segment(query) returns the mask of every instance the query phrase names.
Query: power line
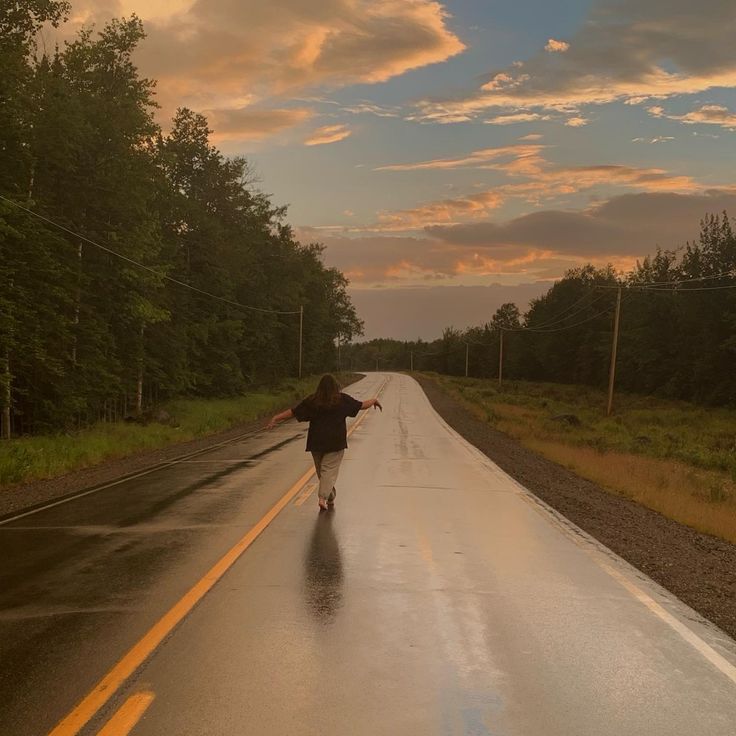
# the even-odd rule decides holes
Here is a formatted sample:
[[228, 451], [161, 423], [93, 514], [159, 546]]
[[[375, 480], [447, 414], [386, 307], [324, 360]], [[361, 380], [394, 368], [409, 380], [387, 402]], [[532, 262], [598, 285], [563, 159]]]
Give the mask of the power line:
[[300, 314], [302, 310], [286, 311], [245, 305], [238, 302], [221, 297], [162, 273], [150, 267], [86, 237], [0, 194], [0, 199], [53, 226], [97, 248], [151, 273], [161, 279], [189, 289], [200, 294], [237, 308], [263, 313], [285, 315], [295, 315]]
[[[551, 318], [537, 325], [533, 328], [527, 328], [530, 329], [544, 329], [563, 323], [563, 322], [584, 312], [598, 302], [607, 297], [606, 293], [600, 295], [585, 306], [578, 310], [564, 316], [558, 319], [556, 318]], [[588, 293], [584, 298], [590, 295]], [[578, 304], [583, 300], [579, 300]], [[564, 314], [564, 310], [563, 312], [559, 314]]]
[[648, 291], [659, 292], [669, 291], [667, 292], [680, 293], [695, 292], [719, 290], [730, 289], [736, 288], [736, 284], [727, 285], [708, 287], [698, 287], [679, 289], [674, 288], [662, 289], [654, 289], [650, 288], [644, 290]]
[[555, 317], [551, 317], [547, 320], [542, 320], [544, 321], [537, 326], [539, 327], [543, 327], [553, 323], [557, 321], [557, 318], [561, 317], [576, 307], [581, 304], [589, 297], [591, 292], [587, 292], [579, 299], [575, 302], [564, 309]]
[[585, 324], [605, 315], [610, 314], [611, 308], [609, 308], [593, 315], [583, 320], [572, 325], [550, 329], [541, 329], [527, 328], [518, 331], [526, 332], [547, 333], [553, 333], [575, 328]]
[[[736, 276], [736, 271], [733, 269], [721, 273], [699, 277], [660, 282], [647, 282], [640, 284], [622, 284], [621, 287], [628, 291], [690, 291], [711, 290], [727, 288], [736, 288], [736, 284], [714, 287], [701, 287], [682, 289], [672, 288], [680, 285], [723, 278], [731, 276]], [[595, 285], [595, 288], [602, 289], [616, 290], [620, 287], [616, 285]]]
[[553, 333], [568, 330], [585, 324], [611, 312], [611, 307], [608, 308], [574, 324], [550, 329], [541, 329], [528, 327], [515, 329], [511, 328], [501, 328], [505, 331], [510, 332], [525, 332], [548, 333]]
[[729, 276], [733, 276], [735, 272], [733, 268], [729, 270], [718, 274], [699, 277], [695, 277], [687, 279], [680, 279], [663, 282], [644, 282], [637, 286], [648, 287], [656, 287], [662, 285], [675, 285], [684, 283], [709, 280]]

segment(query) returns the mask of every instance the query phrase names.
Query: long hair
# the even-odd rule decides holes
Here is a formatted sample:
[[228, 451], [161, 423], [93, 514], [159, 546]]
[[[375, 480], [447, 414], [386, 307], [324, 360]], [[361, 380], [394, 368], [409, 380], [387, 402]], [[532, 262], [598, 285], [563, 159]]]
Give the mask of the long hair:
[[316, 390], [311, 399], [312, 404], [317, 408], [330, 408], [336, 406], [340, 400], [340, 385], [332, 374], [325, 374], [320, 380]]

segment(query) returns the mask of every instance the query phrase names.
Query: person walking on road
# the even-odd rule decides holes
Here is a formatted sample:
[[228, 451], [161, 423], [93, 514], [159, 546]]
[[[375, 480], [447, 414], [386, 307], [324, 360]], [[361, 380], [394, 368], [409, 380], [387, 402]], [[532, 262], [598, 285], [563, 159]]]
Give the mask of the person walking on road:
[[335, 377], [326, 373], [320, 380], [316, 392], [303, 400], [295, 407], [275, 415], [266, 426], [270, 430], [280, 422], [294, 417], [301, 422], [309, 422], [306, 451], [311, 452], [319, 481], [318, 500], [320, 511], [334, 508], [336, 493], [335, 485], [347, 442], [346, 417], [356, 417], [359, 411], [372, 407], [383, 410], [377, 398], [360, 401], [340, 391], [340, 387]]

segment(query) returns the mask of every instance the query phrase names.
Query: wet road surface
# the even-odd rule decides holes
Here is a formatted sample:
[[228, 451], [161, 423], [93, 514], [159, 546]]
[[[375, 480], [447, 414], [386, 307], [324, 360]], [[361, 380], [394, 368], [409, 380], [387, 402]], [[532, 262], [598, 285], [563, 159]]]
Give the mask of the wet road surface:
[[293, 488], [283, 509], [133, 674], [120, 682], [79, 732], [83, 734], [187, 735], [366, 734], [565, 736], [663, 735], [733, 736], [736, 732], [736, 643], [540, 503], [451, 431], [431, 408], [417, 383], [405, 376], [372, 373], [349, 390], [364, 399], [383, 386], [384, 414], [371, 412], [353, 432], [340, 474], [336, 511], [318, 515], [312, 481], [297, 487], [309, 463], [303, 450], [304, 426], [291, 423], [80, 499], [0, 526], [0, 735], [48, 734], [208, 571]]

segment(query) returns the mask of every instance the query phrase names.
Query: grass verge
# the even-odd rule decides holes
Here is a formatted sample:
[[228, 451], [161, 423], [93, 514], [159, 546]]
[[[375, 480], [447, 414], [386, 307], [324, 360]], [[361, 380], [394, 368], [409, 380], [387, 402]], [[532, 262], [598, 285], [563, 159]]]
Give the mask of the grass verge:
[[682, 402], [672, 402], [648, 397], [622, 396], [618, 398], [614, 417], [605, 417], [605, 393], [587, 387], [507, 381], [501, 388], [492, 380], [458, 378], [426, 374], [477, 416], [532, 450], [611, 491], [629, 498], [695, 529], [736, 543], [736, 411], [724, 409], [706, 409]]
[[[69, 472], [86, 468], [108, 461], [166, 447], [177, 443], [208, 436], [246, 422], [269, 416], [314, 390], [318, 376], [283, 383], [272, 391], [253, 393], [237, 397], [218, 399], [177, 399], [160, 406], [172, 419], [166, 423], [152, 423], [145, 425], [130, 423], [99, 423], [76, 433], [26, 437], [0, 442], [0, 490], [29, 481], [57, 477]], [[338, 378], [345, 385], [358, 378], [355, 374], [343, 374]]]

